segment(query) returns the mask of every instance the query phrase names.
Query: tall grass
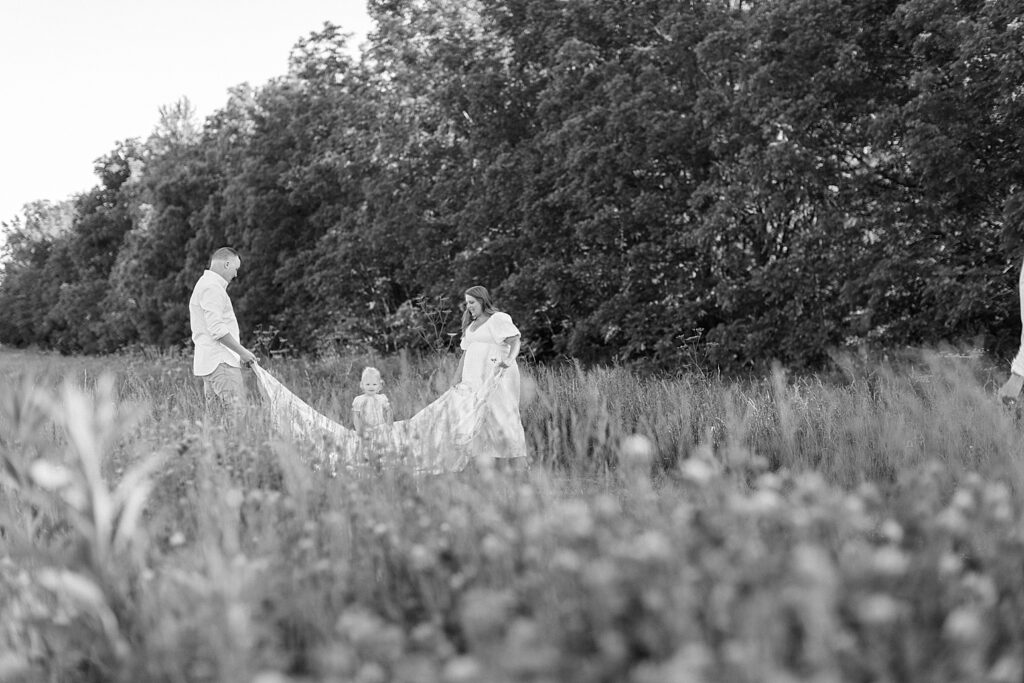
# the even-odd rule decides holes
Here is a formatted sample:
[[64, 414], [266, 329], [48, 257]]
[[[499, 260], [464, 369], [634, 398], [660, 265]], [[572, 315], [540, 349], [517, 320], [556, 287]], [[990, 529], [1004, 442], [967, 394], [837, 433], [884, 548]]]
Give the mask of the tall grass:
[[[523, 418], [534, 463], [529, 473], [475, 471], [423, 478], [396, 467], [326, 476], [310, 466], [310, 445], [273, 432], [258, 405], [234, 427], [207, 417], [187, 358], [163, 352], [85, 360], [0, 352], [0, 614], [0, 678], [25, 681], [636, 681], [1019, 681], [1024, 673], [1020, 418], [994, 404], [983, 361], [928, 352], [897, 365], [844, 363], [847, 370], [833, 377], [788, 377], [783, 370], [737, 382], [710, 374], [642, 377], [622, 368], [584, 369], [571, 364], [524, 368]], [[340, 358], [274, 361], [267, 368], [312, 405], [345, 423], [363, 364], [379, 366], [397, 418], [408, 417], [447, 387], [454, 366], [450, 359]]]

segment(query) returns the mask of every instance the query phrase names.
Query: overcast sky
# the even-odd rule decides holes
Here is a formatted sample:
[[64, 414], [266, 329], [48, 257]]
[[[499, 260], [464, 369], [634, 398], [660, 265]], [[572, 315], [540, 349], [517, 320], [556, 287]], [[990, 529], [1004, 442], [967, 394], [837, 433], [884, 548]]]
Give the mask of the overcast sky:
[[194, 104], [200, 121], [227, 102], [227, 89], [244, 81], [257, 86], [286, 73], [288, 53], [297, 40], [331, 21], [352, 34], [355, 47], [372, 27], [362, 0], [13, 0], [0, 0], [0, 79], [3, 95], [0, 110], [0, 222], [12, 219], [25, 203], [39, 199], [59, 200], [97, 185], [92, 162], [112, 149], [118, 140], [148, 136], [158, 121], [158, 108], [186, 96]]

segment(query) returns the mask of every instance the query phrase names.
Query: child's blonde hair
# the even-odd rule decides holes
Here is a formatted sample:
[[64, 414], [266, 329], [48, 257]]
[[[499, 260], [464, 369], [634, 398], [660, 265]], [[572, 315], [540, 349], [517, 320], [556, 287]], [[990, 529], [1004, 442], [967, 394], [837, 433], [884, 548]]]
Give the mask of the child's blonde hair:
[[382, 380], [380, 372], [374, 367], [367, 365], [362, 372], [360, 382], [361, 385], [369, 381], [375, 381], [381, 382]]

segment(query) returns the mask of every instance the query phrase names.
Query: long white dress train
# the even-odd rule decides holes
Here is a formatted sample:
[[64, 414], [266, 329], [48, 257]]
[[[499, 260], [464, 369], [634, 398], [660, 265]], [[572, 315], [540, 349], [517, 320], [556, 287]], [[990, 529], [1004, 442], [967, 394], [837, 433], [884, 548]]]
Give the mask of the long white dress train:
[[358, 465], [363, 462], [366, 448], [386, 452], [407, 463], [416, 472], [434, 474], [459, 471], [465, 468], [473, 458], [491, 454], [492, 448], [480, 449], [491, 440], [487, 438], [491, 399], [503, 382], [507, 371], [495, 372], [478, 383], [461, 382], [410, 418], [376, 428], [364, 442], [355, 430], [349, 429], [315, 410], [292, 392], [258, 364], [252, 365], [260, 391], [268, 405], [268, 412], [276, 429], [313, 442], [317, 450], [316, 459], [332, 468]]

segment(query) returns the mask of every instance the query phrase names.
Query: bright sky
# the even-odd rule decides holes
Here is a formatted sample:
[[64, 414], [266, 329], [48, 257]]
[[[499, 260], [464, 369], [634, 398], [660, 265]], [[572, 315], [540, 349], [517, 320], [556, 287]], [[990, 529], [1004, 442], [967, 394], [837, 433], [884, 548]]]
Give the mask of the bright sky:
[[372, 27], [364, 0], [57, 0], [0, 0], [0, 86], [4, 95], [0, 113], [0, 222], [11, 220], [25, 203], [39, 199], [61, 200], [98, 185], [92, 161], [112, 150], [119, 139], [149, 136], [159, 119], [158, 108], [186, 96], [192, 101], [200, 121], [226, 103], [228, 88], [246, 82], [256, 86], [286, 73], [289, 50], [300, 39], [329, 21], [352, 34], [353, 55]]

